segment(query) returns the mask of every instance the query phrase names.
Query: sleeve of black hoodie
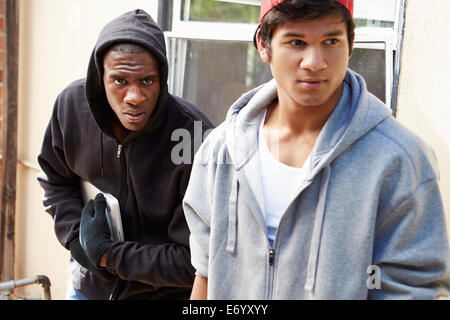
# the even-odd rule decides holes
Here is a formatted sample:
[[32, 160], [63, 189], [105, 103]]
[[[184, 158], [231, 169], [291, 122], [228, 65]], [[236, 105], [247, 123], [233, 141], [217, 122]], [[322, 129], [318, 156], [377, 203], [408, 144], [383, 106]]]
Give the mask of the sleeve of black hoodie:
[[68, 95], [61, 94], [56, 101], [51, 118], [46, 130], [38, 159], [40, 166], [43, 171], [38, 175], [38, 181], [44, 190], [44, 194], [43, 203], [46, 211], [53, 217], [55, 232], [58, 239], [63, 246], [68, 250], [71, 241], [78, 237], [80, 217], [83, 205], [80, 190], [79, 181], [79, 177], [72, 172], [66, 161], [66, 156], [64, 153], [64, 140], [60, 122], [65, 121], [64, 117], [70, 117], [67, 113], [61, 112], [61, 105], [67, 103]]
[[[169, 240], [167, 243], [155, 245], [143, 244], [131, 241], [119, 242], [115, 242], [108, 252], [106, 262], [107, 268], [114, 271], [120, 278], [130, 281], [137, 281], [157, 287], [192, 287], [195, 271], [191, 264], [190, 258], [189, 239], [189, 230], [184, 215], [180, 199], [174, 210], [167, 232]], [[179, 189], [179, 197], [183, 197], [187, 187], [190, 173], [190, 166], [183, 166], [177, 174]]]

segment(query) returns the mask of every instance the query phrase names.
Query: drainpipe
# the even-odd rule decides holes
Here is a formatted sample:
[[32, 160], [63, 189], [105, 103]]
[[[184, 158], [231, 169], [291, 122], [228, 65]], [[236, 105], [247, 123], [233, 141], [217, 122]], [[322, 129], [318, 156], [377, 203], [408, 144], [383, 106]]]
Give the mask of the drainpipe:
[[49, 279], [47, 276], [43, 275], [38, 275], [38, 276], [31, 278], [24, 279], [18, 280], [13, 280], [4, 282], [0, 282], [0, 291], [11, 291], [15, 288], [33, 284], [41, 284], [43, 288], [44, 292], [44, 300], [51, 300], [51, 295], [50, 288], [51, 284]]
[[19, 26], [19, 0], [5, 0], [1, 1], [4, 5], [4, 26], [5, 28], [3, 48], [5, 60], [3, 76], [3, 103], [1, 131], [2, 139], [1, 147], [2, 159], [0, 174], [0, 281], [4, 281], [10, 279], [14, 279], [15, 243], [15, 224], [16, 216], [15, 212], [16, 198], [17, 145], [18, 99], [18, 72]]
[[173, 0], [159, 0], [158, 3], [158, 7], [157, 22], [164, 32], [173, 30], [172, 29], [172, 16], [173, 4]]
[[405, 29], [406, 13], [407, 0], [401, 0], [398, 16], [396, 18], [399, 22], [396, 22], [397, 26], [397, 48], [395, 65], [394, 70], [393, 85], [391, 99], [391, 105], [392, 113], [394, 117], [397, 115], [398, 93], [399, 89], [399, 79], [401, 71], [401, 64], [404, 34]]

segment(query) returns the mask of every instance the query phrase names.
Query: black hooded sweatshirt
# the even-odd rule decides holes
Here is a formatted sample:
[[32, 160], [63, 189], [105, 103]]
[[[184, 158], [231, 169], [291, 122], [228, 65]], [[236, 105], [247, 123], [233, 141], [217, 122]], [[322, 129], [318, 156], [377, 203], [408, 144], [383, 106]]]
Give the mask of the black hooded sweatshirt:
[[[90, 299], [167, 299], [188, 298], [192, 285], [195, 271], [190, 263], [189, 232], [182, 209], [182, 200], [189, 180], [192, 158], [187, 163], [175, 164], [171, 157], [173, 149], [182, 142], [172, 138], [172, 133], [179, 128], [189, 133], [193, 141], [188, 141], [193, 155], [195, 146], [203, 136], [204, 131], [213, 127], [212, 123], [193, 105], [168, 93], [167, 85], [168, 69], [163, 31], [144, 10], [136, 10], [126, 13], [112, 21], [103, 28], [91, 57], [86, 78], [74, 82], [61, 92], [57, 98], [51, 119], [45, 134], [38, 160], [43, 171], [37, 179], [45, 191], [44, 208], [53, 216], [56, 235], [63, 246], [69, 249], [71, 243], [78, 235], [83, 204], [80, 189], [80, 180], [88, 181], [104, 192], [112, 194], [119, 200], [125, 237], [125, 241], [114, 243], [108, 253], [106, 264], [117, 275], [111, 282], [101, 279], [71, 259], [73, 285]], [[113, 112], [107, 101], [103, 81], [103, 55], [115, 44], [125, 42], [137, 43], [148, 49], [159, 62], [161, 88], [157, 105], [145, 128], [139, 131], [132, 131], [121, 145], [113, 134], [112, 127]]]

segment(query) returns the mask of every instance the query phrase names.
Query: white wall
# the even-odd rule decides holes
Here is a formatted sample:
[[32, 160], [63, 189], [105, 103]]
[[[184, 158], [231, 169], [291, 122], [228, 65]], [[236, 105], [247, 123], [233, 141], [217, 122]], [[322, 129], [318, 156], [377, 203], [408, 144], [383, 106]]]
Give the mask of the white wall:
[[439, 161], [441, 177], [440, 185], [444, 202], [444, 208], [447, 215], [447, 225], [450, 232], [450, 76], [450, 47], [447, 42], [450, 37], [450, 0], [407, 0], [406, 20], [402, 59], [402, 66], [399, 86], [398, 119], [418, 134], [433, 147]]
[[[45, 129], [48, 123], [57, 94], [71, 82], [85, 76], [89, 58], [101, 28], [112, 19], [127, 11], [139, 8], [146, 10], [157, 22], [158, 0], [21, 0], [20, 5], [20, 47], [19, 68], [18, 171], [17, 182], [15, 279], [29, 278], [42, 274], [50, 278], [53, 299], [63, 299], [69, 274], [68, 267], [69, 254], [59, 243], [54, 235], [52, 218], [43, 210], [42, 199], [43, 192], [35, 179], [38, 172], [37, 156]], [[15, 293], [29, 298], [43, 296], [42, 286], [31, 285]]]

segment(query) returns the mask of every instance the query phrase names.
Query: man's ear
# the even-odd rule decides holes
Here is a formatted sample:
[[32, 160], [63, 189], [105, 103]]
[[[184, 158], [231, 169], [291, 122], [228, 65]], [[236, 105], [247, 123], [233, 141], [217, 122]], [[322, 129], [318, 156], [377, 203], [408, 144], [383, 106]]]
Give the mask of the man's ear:
[[258, 50], [259, 53], [262, 60], [267, 63], [270, 63], [271, 59], [270, 58], [270, 48], [268, 47], [266, 42], [261, 39], [260, 34], [260, 30], [258, 30], [256, 35], [256, 39]]

